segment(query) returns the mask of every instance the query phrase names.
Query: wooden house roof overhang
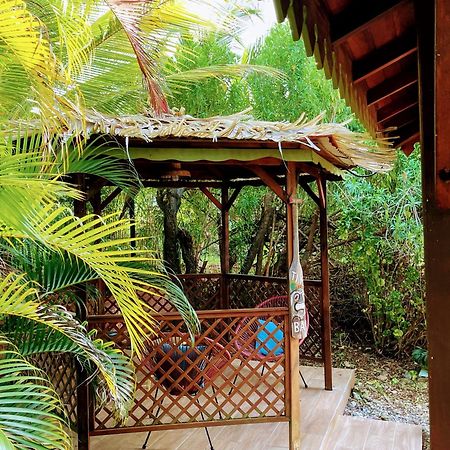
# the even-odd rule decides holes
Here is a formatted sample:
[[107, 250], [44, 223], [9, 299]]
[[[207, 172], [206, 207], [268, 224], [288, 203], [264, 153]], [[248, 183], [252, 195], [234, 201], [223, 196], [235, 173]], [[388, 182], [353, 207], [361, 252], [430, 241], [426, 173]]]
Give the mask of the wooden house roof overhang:
[[288, 17], [294, 39], [299, 39], [302, 35], [308, 56], [315, 56], [317, 63], [352, 108], [373, 136], [381, 134], [392, 139], [394, 147], [402, 147], [403, 151], [408, 154], [413, 150], [413, 144], [419, 140], [418, 77], [417, 34], [413, 0], [380, 0], [371, 2], [358, 0], [274, 0], [279, 22]]

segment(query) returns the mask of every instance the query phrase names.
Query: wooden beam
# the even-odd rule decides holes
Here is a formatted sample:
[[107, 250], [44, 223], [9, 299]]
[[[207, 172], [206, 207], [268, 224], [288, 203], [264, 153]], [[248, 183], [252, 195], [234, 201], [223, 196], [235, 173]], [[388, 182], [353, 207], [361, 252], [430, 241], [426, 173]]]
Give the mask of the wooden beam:
[[277, 20], [279, 23], [283, 22], [287, 15], [290, 4], [290, 0], [276, 0], [278, 1], [274, 1], [274, 6], [276, 14]]
[[200, 187], [200, 189], [210, 200], [219, 210], [222, 210], [222, 203], [211, 193], [207, 187]]
[[321, 296], [321, 302], [322, 350], [324, 361], [324, 368], [325, 390], [332, 390], [332, 363], [331, 340], [330, 294], [329, 277], [328, 235], [327, 197], [326, 190], [326, 180], [319, 176], [317, 183], [319, 193], [320, 217], [320, 243], [321, 265], [321, 279], [322, 283]]
[[445, 26], [450, 26], [450, 6], [448, 2], [436, 2], [437, 6], [436, 19], [436, 128], [436, 198], [438, 206], [444, 209], [450, 209], [450, 156], [449, 147], [450, 137], [449, 114], [450, 84], [449, 78], [450, 66], [450, 33], [444, 31]]
[[286, 204], [288, 198], [285, 191], [279, 183], [278, 180], [271, 176], [266, 170], [261, 167], [257, 166], [247, 166], [250, 170], [260, 177], [263, 182]]
[[314, 202], [319, 206], [320, 206], [320, 200], [319, 198], [311, 188], [308, 183], [305, 182], [301, 180], [299, 182], [300, 185], [303, 189]]
[[89, 201], [91, 204], [93, 211], [94, 214], [101, 215], [102, 212], [101, 207], [101, 188], [92, 193], [89, 197]]
[[[288, 373], [289, 382], [286, 387], [286, 405], [289, 418], [289, 450], [300, 450], [300, 373], [299, 350], [299, 340], [292, 337], [291, 333], [286, 330], [285, 334], [289, 335], [288, 360], [289, 365], [286, 369]], [[299, 228], [294, 227], [294, 213], [293, 208], [294, 202], [286, 202], [286, 214], [287, 228], [286, 239], [288, 271], [292, 262], [294, 254], [294, 230]], [[287, 172], [286, 176], [287, 180], [287, 195], [291, 200], [295, 200], [297, 196], [297, 183], [298, 177], [296, 163], [288, 162]], [[287, 329], [290, 329], [290, 320]], [[287, 279], [288, 289], [289, 293], [289, 284]]]
[[242, 188], [242, 186], [238, 186], [240, 187], [235, 188], [232, 194], [229, 198], [225, 206], [225, 207], [228, 211], [234, 203]]
[[419, 57], [422, 173], [425, 258], [425, 273], [429, 375], [430, 448], [434, 450], [450, 450], [450, 393], [449, 384], [450, 362], [450, 341], [449, 337], [450, 323], [449, 295], [450, 291], [450, 205], [448, 205], [450, 186], [440, 178], [439, 173], [444, 158], [449, 158], [450, 125], [448, 110], [448, 100], [450, 92], [450, 79], [448, 75], [450, 68], [450, 33], [450, 5], [449, 1], [415, 0], [416, 20], [419, 33]]
[[[203, 187], [212, 188], [220, 188], [224, 185], [222, 181], [210, 180], [201, 181], [201, 180], [196, 181], [186, 180], [171, 181], [157, 180], [147, 180], [142, 182], [143, 187], [165, 188], [163, 187], [173, 188], [177, 188], [184, 187], [190, 189], [194, 189]], [[256, 178], [245, 180], [234, 181], [234, 180], [227, 182], [230, 188], [241, 188], [245, 186], [260, 186], [265, 185], [259, 177], [256, 180]]]
[[352, 36], [369, 27], [375, 21], [391, 13], [397, 7], [408, 2], [408, 0], [379, 0], [370, 2], [358, 0], [353, 0], [344, 10], [330, 19], [330, 28], [331, 40], [334, 45], [338, 45]]
[[[382, 124], [387, 120], [404, 111], [405, 110], [417, 105], [418, 105], [418, 100], [417, 89], [409, 89], [403, 93], [408, 95], [403, 95], [399, 98], [393, 99], [391, 103], [381, 108], [377, 112], [377, 123]], [[416, 86], [413, 87], [416, 88]]]
[[103, 211], [118, 195], [122, 192], [121, 188], [118, 187], [114, 189], [100, 205], [100, 211]]
[[416, 104], [410, 107], [403, 110], [386, 120], [382, 123], [383, 128], [399, 127], [414, 120], [418, 120], [419, 116], [419, 112], [418, 105]]
[[298, 169], [304, 173], [310, 175], [315, 179], [317, 178], [319, 174], [319, 170], [317, 166], [311, 163], [297, 162], [296, 165]]
[[100, 192], [103, 187], [107, 185], [107, 181], [105, 179], [101, 178], [97, 178], [94, 182], [90, 183], [89, 187], [87, 190], [87, 200], [90, 200], [94, 197]]
[[378, 85], [372, 88], [367, 91], [367, 105], [370, 106], [375, 104], [406, 89], [411, 86], [417, 84], [418, 75], [417, 74], [417, 68], [413, 66], [406, 71], [402, 71], [397, 75], [384, 81]]
[[408, 140], [414, 135], [418, 133], [420, 128], [419, 120], [417, 119], [401, 127], [396, 130], [387, 134], [394, 139], [395, 146], [399, 146], [399, 144]]
[[358, 60], [353, 61], [352, 72], [353, 70], [353, 83], [357, 84], [365, 80], [375, 74], [417, 52], [417, 35], [416, 30], [411, 30], [385, 45], [371, 52], [363, 58]]
[[398, 144], [397, 147], [401, 148], [404, 153], [408, 156], [412, 153], [414, 149], [414, 145], [418, 142], [420, 142], [420, 132], [417, 132], [411, 136]]
[[[221, 270], [220, 291], [221, 289], [220, 306], [221, 309], [230, 309], [230, 289], [229, 280], [227, 276], [230, 271], [230, 244], [229, 221], [229, 209], [226, 207], [221, 207], [221, 230], [220, 254]], [[223, 186], [221, 190], [221, 205], [228, 205], [229, 201], [229, 193], [228, 186]]]
[[[78, 449], [83, 450], [89, 450], [90, 446], [90, 429], [92, 409], [90, 406], [90, 387], [88, 374], [86, 368], [75, 358], [74, 362], [76, 367], [76, 385], [77, 403], [76, 407], [77, 415], [77, 433]], [[87, 291], [85, 286], [79, 286], [75, 288], [80, 301], [76, 302], [76, 317], [81, 322], [85, 322], [87, 315]], [[74, 200], [74, 215], [80, 218], [84, 217], [87, 213], [87, 203], [85, 199]], [[86, 183], [84, 174], [76, 174], [76, 181], [77, 187], [81, 192], [86, 192]]]

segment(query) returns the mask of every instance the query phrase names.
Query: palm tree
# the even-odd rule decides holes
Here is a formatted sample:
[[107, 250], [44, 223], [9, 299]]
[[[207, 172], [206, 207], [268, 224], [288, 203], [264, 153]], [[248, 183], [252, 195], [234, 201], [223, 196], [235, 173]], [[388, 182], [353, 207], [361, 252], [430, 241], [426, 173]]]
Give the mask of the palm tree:
[[[132, 398], [134, 385], [133, 372], [129, 359], [109, 343], [101, 341], [60, 304], [77, 287], [101, 278], [115, 298], [123, 314], [134, 352], [142, 353], [146, 337], [153, 329], [152, 311], [137, 297], [136, 291], [153, 292], [162, 288], [170, 291], [170, 296], [194, 335], [198, 330], [198, 320], [180, 289], [163, 274], [158, 261], [146, 250], [130, 250], [131, 239], [116, 237], [131, 224], [114, 214], [106, 217], [93, 215], [77, 218], [64, 204], [65, 199], [81, 199], [83, 194], [62, 180], [69, 173], [85, 172], [103, 177], [133, 194], [138, 184], [116, 159], [92, 157], [83, 140], [83, 113], [88, 106], [107, 112], [123, 112], [130, 98], [134, 98], [133, 109], [141, 103], [145, 92], [148, 97], [148, 106], [156, 114], [169, 112], [166, 96], [174, 85], [221, 74], [235, 74], [251, 68], [219, 67], [184, 74], [178, 70], [170, 77], [170, 54], [179, 37], [172, 38], [175, 30], [180, 35], [192, 32], [192, 26], [207, 25], [174, 1], [133, 1], [111, 0], [67, 3], [61, 0], [43, 0], [27, 3], [21, 0], [0, 0], [0, 205], [0, 243], [1, 247], [0, 290], [0, 448], [71, 449], [67, 420], [62, 403], [46, 374], [34, 364], [34, 356], [44, 353], [68, 353], [75, 356], [96, 383], [98, 398], [113, 401], [118, 420], [125, 419]], [[79, 122], [80, 134], [68, 143], [66, 137], [58, 137], [58, 131], [63, 131], [67, 120]], [[40, 130], [29, 122], [36, 117], [40, 119]], [[11, 122], [16, 119], [15, 134], [10, 134]], [[166, 67], [165, 77], [161, 75], [161, 64]], [[139, 86], [138, 79], [143, 79], [144, 89]]]
[[[135, 295], [137, 290], [153, 293], [163, 287], [171, 290], [171, 298], [179, 308], [193, 333], [198, 332], [198, 321], [181, 291], [164, 275], [155, 270], [157, 263], [152, 255], [143, 250], [129, 251], [131, 239], [114, 237], [117, 233], [129, 228], [130, 222], [115, 215], [101, 218], [92, 214], [79, 219], [59, 201], [68, 198], [80, 199], [81, 193], [60, 179], [61, 173], [54, 174], [55, 165], [42, 159], [41, 154], [20, 148], [19, 143], [30, 141], [24, 138], [12, 148], [5, 145], [1, 146], [0, 173], [0, 244], [2, 248], [2, 264], [0, 270], [0, 386], [0, 448], [69, 448], [70, 441], [65, 428], [67, 424], [61, 403], [45, 374], [32, 364], [33, 356], [42, 353], [71, 353], [83, 364], [89, 376], [95, 376], [99, 396], [113, 401], [119, 419], [124, 419], [133, 394], [134, 383], [133, 370], [128, 359], [110, 343], [102, 342], [59, 303], [73, 286], [78, 286], [97, 279], [102, 279], [121, 308], [134, 349], [138, 353], [144, 349], [145, 336], [153, 331], [152, 311]], [[122, 179], [113, 176], [120, 170], [111, 170], [110, 179], [120, 183]], [[99, 162], [92, 172], [101, 173], [105, 168]], [[76, 161], [68, 164], [68, 168], [77, 169]], [[83, 163], [77, 158], [79, 169]]]
[[[247, 11], [240, 9], [229, 9], [201, 0], [180, 1], [174, 0], [91, 0], [87, 2], [52, 0], [40, 0], [26, 5], [28, 14], [35, 18], [34, 42], [30, 40], [27, 58], [39, 39], [45, 38], [39, 43], [45, 50], [45, 55], [50, 57], [52, 64], [47, 66], [33, 54], [35, 63], [24, 68], [20, 63], [11, 64], [23, 56], [11, 49], [7, 72], [0, 74], [8, 83], [0, 85], [0, 106], [11, 116], [29, 118], [38, 113], [44, 118], [47, 128], [64, 128], [65, 119], [82, 116], [83, 110], [93, 108], [100, 112], [116, 114], [133, 113], [149, 110], [153, 114], [169, 113], [168, 98], [173, 90], [183, 89], [206, 78], [216, 77], [239, 77], [253, 72], [280, 77], [282, 72], [267, 67], [247, 64], [214, 64], [192, 70], [184, 70], [180, 63], [180, 57], [183, 52], [183, 41], [194, 39], [200, 33], [211, 31], [221, 34], [225, 42], [237, 33], [242, 17], [246, 17]], [[220, 20], [213, 22], [201, 18], [190, 12], [188, 3], [208, 3]], [[192, 50], [186, 47], [185, 60], [189, 61]], [[30, 102], [30, 87], [35, 99]], [[18, 34], [18, 29], [13, 29], [11, 35]], [[0, 30], [0, 48], [2, 48], [2, 34]], [[177, 51], [177, 61], [172, 57]], [[55, 119], [49, 122], [49, 115]], [[11, 45], [10, 40], [3, 43]], [[27, 77], [22, 76], [25, 70]]]

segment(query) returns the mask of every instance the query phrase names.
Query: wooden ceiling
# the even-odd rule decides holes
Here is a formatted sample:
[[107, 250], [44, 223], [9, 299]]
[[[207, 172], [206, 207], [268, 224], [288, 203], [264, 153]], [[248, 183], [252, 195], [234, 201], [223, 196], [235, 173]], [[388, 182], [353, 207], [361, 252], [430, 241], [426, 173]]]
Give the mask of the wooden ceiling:
[[395, 147], [402, 147], [406, 154], [412, 151], [414, 143], [419, 140], [418, 77], [417, 36], [413, 0], [274, 0], [279, 20], [289, 19], [294, 39], [303, 37], [308, 55], [314, 55], [319, 66], [333, 82], [347, 102], [372, 134], [382, 134], [391, 139]]

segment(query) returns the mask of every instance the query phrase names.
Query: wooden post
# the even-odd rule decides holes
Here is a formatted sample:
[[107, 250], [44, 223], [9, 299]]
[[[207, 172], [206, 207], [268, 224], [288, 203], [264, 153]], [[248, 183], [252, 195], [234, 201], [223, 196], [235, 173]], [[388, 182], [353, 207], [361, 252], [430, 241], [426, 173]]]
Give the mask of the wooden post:
[[229, 240], [229, 191], [228, 186], [223, 186], [221, 190], [221, 241], [220, 250], [221, 272], [221, 288], [220, 309], [230, 309], [229, 283], [228, 276], [230, 269]]
[[[284, 333], [289, 333], [289, 356], [290, 367], [288, 367], [290, 377], [289, 392], [286, 392], [286, 396], [289, 402], [288, 408], [289, 420], [289, 450], [300, 450], [300, 374], [299, 351], [299, 340], [292, 337], [290, 329], [286, 329]], [[294, 229], [298, 229], [294, 225], [293, 202], [286, 202], [287, 238], [287, 254], [288, 270], [293, 260], [294, 246]], [[297, 171], [296, 164], [292, 162], [288, 162], [286, 184], [288, 199], [293, 200], [297, 199]]]
[[330, 307], [329, 265], [328, 254], [328, 228], [327, 205], [326, 180], [320, 176], [317, 180], [319, 196], [320, 226], [320, 241], [321, 263], [321, 288], [322, 338], [322, 350], [324, 361], [325, 390], [332, 390], [332, 367], [331, 344], [331, 330]]
[[[90, 443], [89, 434], [90, 411], [89, 398], [89, 386], [87, 382], [87, 374], [80, 363], [75, 359], [77, 382], [77, 428], [78, 450], [89, 450]], [[84, 300], [81, 304], [77, 301], [76, 310], [76, 317], [82, 322], [86, 320], [87, 313], [86, 308], [86, 289], [79, 288], [79, 294]], [[86, 201], [84, 200], [74, 200], [74, 214], [78, 217], [83, 217], [87, 214]], [[78, 189], [86, 193], [85, 179], [83, 175], [77, 175], [77, 181]]]
[[449, 168], [450, 125], [448, 101], [450, 93], [450, 36], [448, 32], [450, 25], [450, 3], [446, 1], [438, 1], [430, 0], [426, 2], [415, 0], [418, 35], [419, 69], [419, 89], [422, 163], [425, 258], [425, 269], [428, 347], [431, 449], [436, 450], [450, 450], [450, 391], [449, 384], [450, 362], [450, 312], [449, 308], [450, 290], [450, 193], [449, 182], [446, 178]]

